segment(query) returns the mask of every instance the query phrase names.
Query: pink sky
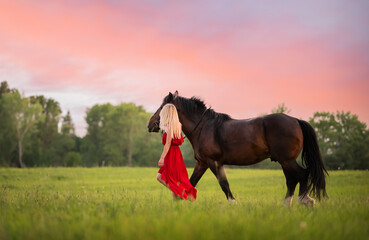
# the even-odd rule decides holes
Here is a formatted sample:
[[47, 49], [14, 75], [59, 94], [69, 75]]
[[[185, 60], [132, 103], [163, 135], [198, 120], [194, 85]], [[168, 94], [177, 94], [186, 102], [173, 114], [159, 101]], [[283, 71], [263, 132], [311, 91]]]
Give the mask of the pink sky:
[[86, 132], [85, 109], [97, 103], [110, 103], [132, 102], [144, 106], [147, 111], [154, 111], [168, 92], [177, 90], [185, 97], [198, 96], [217, 111], [227, 113], [236, 118], [249, 118], [268, 112], [282, 102], [291, 110], [290, 115], [308, 120], [317, 111], [350, 111], [359, 116], [359, 120], [369, 123], [369, 33], [367, 25], [369, 21], [369, 1], [350, 2], [346, 1], [311, 1], [307, 3], [279, 1], [174, 1], [112, 1], [0, 1], [0, 81], [8, 81], [10, 87], [20, 89], [26, 96], [40, 94], [59, 101], [64, 112], [70, 110], [79, 135], [83, 136]]

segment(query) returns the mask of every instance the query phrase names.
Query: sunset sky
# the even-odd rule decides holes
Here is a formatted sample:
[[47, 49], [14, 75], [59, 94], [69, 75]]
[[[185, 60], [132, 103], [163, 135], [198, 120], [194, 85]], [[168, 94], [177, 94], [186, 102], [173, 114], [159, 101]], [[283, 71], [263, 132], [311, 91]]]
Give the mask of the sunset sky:
[[291, 110], [290, 115], [307, 120], [317, 111], [350, 111], [359, 116], [359, 120], [369, 123], [369, 1], [342, 1], [338, 0], [318, 1], [225, 1], [165, 1], [155, 0], [133, 1], [90, 1], [86, 0], [56, 1], [24, 1], [0, 0], [0, 81], [7, 81], [11, 88], [17, 88], [27, 96], [41, 94], [59, 101], [64, 113], [70, 109], [78, 135], [83, 136], [86, 132], [85, 113], [87, 108], [99, 103], [109, 103], [133, 102], [144, 107], [148, 111], [155, 111], [165, 95], [176, 90], [184, 97], [198, 96], [218, 112], [225, 112], [236, 118], [250, 118], [269, 112], [283, 102]]

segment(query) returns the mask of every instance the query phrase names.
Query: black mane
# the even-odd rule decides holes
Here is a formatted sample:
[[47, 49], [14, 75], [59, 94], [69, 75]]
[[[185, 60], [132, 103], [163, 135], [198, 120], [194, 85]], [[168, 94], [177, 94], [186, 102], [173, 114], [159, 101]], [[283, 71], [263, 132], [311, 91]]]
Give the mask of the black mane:
[[211, 119], [215, 119], [218, 124], [220, 125], [224, 122], [232, 119], [228, 114], [220, 113], [215, 112], [212, 108], [207, 108], [204, 102], [198, 98], [194, 97], [190, 98], [190, 99], [178, 96], [179, 97], [177, 97], [180, 102], [184, 112], [189, 115], [199, 113], [204, 113], [207, 109], [207, 111], [206, 115], [210, 117]]

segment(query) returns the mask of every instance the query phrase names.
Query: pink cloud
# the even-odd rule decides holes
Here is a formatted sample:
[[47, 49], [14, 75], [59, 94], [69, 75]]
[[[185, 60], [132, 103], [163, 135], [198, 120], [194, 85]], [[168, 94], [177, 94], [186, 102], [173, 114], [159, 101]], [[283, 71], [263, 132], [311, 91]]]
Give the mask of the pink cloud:
[[[256, 14], [249, 13], [249, 21], [239, 22], [230, 17], [226, 22], [210, 17], [194, 7], [173, 4], [154, 9], [151, 5], [139, 5], [135, 3], [123, 5], [114, 5], [98, 1], [91, 4], [83, 4], [52, 2], [4, 2], [0, 0], [0, 9], [6, 9], [0, 16], [0, 62], [10, 63], [28, 74], [27, 81], [7, 79], [12, 85], [24, 85], [24, 92], [31, 88], [36, 92], [62, 92], [92, 97], [90, 104], [105, 100], [115, 102], [132, 101], [145, 106], [148, 110], [153, 111], [167, 93], [178, 89], [183, 96], [200, 96], [217, 111], [226, 112], [237, 118], [252, 117], [270, 110], [283, 102], [292, 109], [291, 114], [307, 119], [316, 111], [350, 110], [359, 115], [361, 120], [369, 122], [369, 114], [366, 109], [369, 102], [368, 92], [368, 45], [352, 38], [347, 27], [315, 30], [302, 24], [294, 14], [288, 14], [281, 20], [278, 15], [264, 19]], [[70, 108], [78, 109], [79, 121], [83, 121], [82, 105], [67, 103]], [[200, 27], [185, 24], [192, 21], [186, 14], [193, 14]], [[240, 5], [230, 10], [239, 15], [243, 13]], [[214, 19], [222, 28], [214, 23]]]

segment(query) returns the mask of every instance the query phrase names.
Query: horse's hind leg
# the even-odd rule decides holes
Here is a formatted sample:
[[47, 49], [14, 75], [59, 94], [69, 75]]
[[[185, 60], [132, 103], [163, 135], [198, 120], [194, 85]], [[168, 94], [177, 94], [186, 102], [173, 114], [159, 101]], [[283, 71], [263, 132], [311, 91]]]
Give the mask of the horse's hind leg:
[[296, 161], [295, 160], [291, 160], [289, 161], [281, 162], [282, 168], [286, 179], [287, 191], [284, 201], [285, 206], [290, 206], [292, 203], [293, 197], [297, 183], [301, 181], [303, 178], [304, 173], [304, 169], [298, 165]]
[[287, 206], [291, 206], [295, 189], [298, 182], [298, 181], [295, 177], [290, 171], [285, 168], [283, 168], [283, 171], [286, 179], [287, 191], [284, 201], [284, 204]]
[[309, 205], [314, 205], [315, 201], [315, 200], [310, 197], [307, 193], [308, 189], [307, 188], [307, 183], [308, 179], [307, 170], [303, 168], [299, 165], [297, 163], [294, 159], [289, 161], [281, 162], [282, 168], [286, 178], [287, 190], [286, 196], [284, 202], [285, 205], [289, 206], [292, 204], [292, 200], [295, 189], [298, 182], [300, 183], [299, 196], [299, 200], [298, 200], [300, 204]]
[[308, 174], [307, 170], [299, 166], [304, 172], [302, 179], [300, 181], [300, 185], [298, 202], [301, 204], [303, 204], [309, 206], [313, 206], [315, 203], [315, 199], [311, 198], [308, 194], [309, 189], [308, 188]]

